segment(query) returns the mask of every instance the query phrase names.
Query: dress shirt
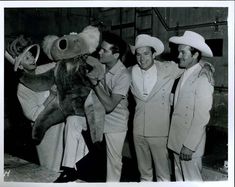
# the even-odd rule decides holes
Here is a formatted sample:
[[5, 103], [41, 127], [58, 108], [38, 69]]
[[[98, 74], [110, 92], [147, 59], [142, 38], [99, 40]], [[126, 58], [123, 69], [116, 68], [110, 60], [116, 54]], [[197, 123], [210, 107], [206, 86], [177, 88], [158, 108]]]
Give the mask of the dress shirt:
[[146, 98], [147, 98], [149, 94], [152, 90], [157, 81], [157, 69], [155, 65], [152, 66], [152, 67], [147, 70], [142, 70], [139, 66], [135, 66], [133, 70], [133, 80], [137, 86], [137, 87], [145, 99]]
[[197, 64], [196, 64], [190, 68], [185, 70], [179, 81], [178, 85], [176, 89], [174, 100], [174, 107], [176, 104], [179, 92], [180, 88], [181, 89], [185, 82], [188, 78], [196, 69], [200, 68], [200, 66], [198, 62]]

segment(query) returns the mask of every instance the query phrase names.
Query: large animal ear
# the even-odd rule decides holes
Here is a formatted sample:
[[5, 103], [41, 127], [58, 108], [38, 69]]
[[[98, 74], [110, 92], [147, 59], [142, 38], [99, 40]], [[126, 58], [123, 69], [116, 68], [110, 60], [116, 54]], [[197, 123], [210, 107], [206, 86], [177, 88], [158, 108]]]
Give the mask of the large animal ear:
[[50, 60], [53, 60], [53, 58], [51, 54], [51, 49], [53, 44], [59, 37], [55, 35], [48, 35], [44, 37], [42, 44], [42, 48], [44, 52]]
[[90, 26], [85, 27], [81, 33], [78, 34], [82, 37], [83, 37], [87, 44], [88, 47], [89, 45], [89, 50], [88, 48], [89, 53], [92, 53], [96, 51], [96, 49], [99, 45], [100, 39], [100, 34], [101, 36], [99, 29], [96, 27], [89, 25]]

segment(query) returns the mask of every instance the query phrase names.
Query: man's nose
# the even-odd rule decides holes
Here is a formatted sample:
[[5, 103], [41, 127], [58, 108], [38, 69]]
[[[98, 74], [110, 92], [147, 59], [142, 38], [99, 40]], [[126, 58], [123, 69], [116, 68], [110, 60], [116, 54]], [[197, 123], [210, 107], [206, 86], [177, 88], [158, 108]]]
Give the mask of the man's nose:
[[142, 54], [140, 57], [141, 62], [142, 61], [144, 60], [144, 56]]
[[182, 54], [180, 52], [178, 56], [179, 59], [182, 58]]

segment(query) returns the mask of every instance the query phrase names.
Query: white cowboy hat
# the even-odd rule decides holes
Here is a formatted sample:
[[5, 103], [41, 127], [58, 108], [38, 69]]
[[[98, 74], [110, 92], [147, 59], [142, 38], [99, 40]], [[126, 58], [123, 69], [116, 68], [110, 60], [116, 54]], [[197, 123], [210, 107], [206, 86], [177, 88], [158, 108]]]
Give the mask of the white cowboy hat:
[[24, 53], [22, 53], [17, 57], [16, 58], [14, 66], [14, 71], [18, 71], [17, 70], [21, 63], [23, 58], [28, 51], [34, 47], [38, 48], [37, 49], [37, 51], [34, 61], [36, 63], [38, 59], [40, 52], [40, 46], [38, 44], [34, 44], [29, 46], [22, 52]]
[[164, 43], [163, 45], [162, 41], [155, 37], [151, 37], [150, 35], [145, 34], [141, 34], [137, 36], [135, 42], [135, 50], [141, 47], [153, 47], [155, 49], [156, 53], [156, 55], [161, 55], [159, 54], [163, 53], [164, 49]]
[[175, 36], [170, 38], [169, 41], [170, 42], [177, 44], [181, 44], [190, 46], [202, 52], [202, 56], [207, 57], [213, 57], [213, 54], [209, 46], [205, 43], [205, 39], [200, 34], [190, 31], [185, 31], [184, 35], [182, 36]]

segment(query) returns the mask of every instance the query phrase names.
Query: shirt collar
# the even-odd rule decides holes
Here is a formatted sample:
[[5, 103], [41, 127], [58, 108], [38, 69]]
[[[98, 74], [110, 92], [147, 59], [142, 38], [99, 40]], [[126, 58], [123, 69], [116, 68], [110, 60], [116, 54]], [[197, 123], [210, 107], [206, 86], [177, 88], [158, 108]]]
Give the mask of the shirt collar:
[[157, 71], [156, 64], [154, 63], [148, 70], [144, 70], [140, 68], [140, 69], [143, 74], [155, 72]]
[[123, 64], [119, 59], [116, 64], [107, 72], [110, 73], [114, 75], [123, 65]]
[[150, 72], [157, 71], [156, 62], [154, 59], [154, 64], [147, 70], [145, 70], [141, 69], [139, 65], [137, 63], [137, 67], [141, 73], [145, 73]]
[[188, 69], [187, 69], [184, 71], [188, 73], [195, 72], [193, 71], [200, 67], [200, 64], [198, 63], [194, 65]]

